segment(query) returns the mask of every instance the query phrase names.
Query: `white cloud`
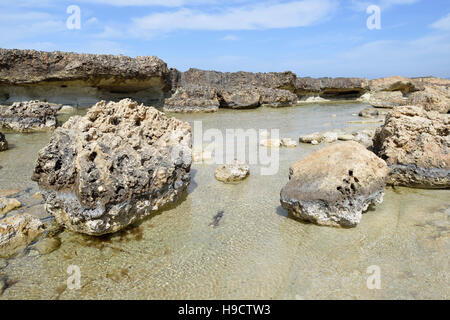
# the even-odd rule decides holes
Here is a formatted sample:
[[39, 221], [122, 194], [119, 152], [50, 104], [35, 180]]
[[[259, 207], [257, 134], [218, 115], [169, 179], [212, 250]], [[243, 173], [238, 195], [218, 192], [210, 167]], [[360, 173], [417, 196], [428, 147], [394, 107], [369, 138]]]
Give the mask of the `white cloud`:
[[275, 4], [271, 3], [267, 3], [255, 5], [230, 8], [213, 13], [184, 8], [174, 11], [153, 14], [140, 18], [133, 19], [133, 24], [132, 28], [135, 32], [144, 34], [149, 31], [163, 31], [168, 32], [178, 30], [256, 30], [301, 27], [308, 26], [316, 23], [329, 17], [334, 9], [336, 8], [337, 2], [333, 0], [302, 0]]
[[78, 0], [84, 2], [91, 4], [98, 4], [116, 6], [122, 7], [131, 6], [152, 6], [173, 7], [179, 7], [191, 5], [207, 4], [211, 4], [220, 3], [220, 1], [214, 0]]
[[436, 29], [446, 31], [450, 31], [450, 13], [444, 17], [432, 24], [431, 27], [435, 28]]

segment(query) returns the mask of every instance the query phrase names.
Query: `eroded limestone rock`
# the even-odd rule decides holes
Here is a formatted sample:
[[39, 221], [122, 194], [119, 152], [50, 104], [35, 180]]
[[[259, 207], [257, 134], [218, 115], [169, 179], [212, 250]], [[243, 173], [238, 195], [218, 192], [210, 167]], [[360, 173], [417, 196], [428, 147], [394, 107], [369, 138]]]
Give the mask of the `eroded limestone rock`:
[[46, 210], [56, 218], [58, 223], [74, 231], [94, 235], [99, 235], [115, 232], [154, 212], [169, 203], [176, 201], [185, 190], [190, 181], [190, 168], [192, 160], [191, 147], [191, 129], [189, 124], [167, 116], [153, 108], [126, 99], [116, 103], [102, 101], [93, 106], [84, 117], [74, 116], [55, 132], [48, 145], [40, 151], [32, 179], [39, 184], [46, 203]]

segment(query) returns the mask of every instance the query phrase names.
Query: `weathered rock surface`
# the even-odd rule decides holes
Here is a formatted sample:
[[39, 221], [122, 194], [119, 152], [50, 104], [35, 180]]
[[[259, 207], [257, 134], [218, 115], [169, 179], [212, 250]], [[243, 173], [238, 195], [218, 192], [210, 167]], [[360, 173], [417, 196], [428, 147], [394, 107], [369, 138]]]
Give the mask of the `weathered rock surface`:
[[367, 91], [368, 87], [368, 80], [363, 78], [318, 78], [316, 79], [308, 77], [296, 78], [295, 92], [297, 95], [302, 96], [318, 95], [323, 98], [334, 98], [338, 97], [343, 98], [352, 98], [357, 97]]
[[219, 181], [226, 183], [232, 183], [237, 182], [243, 180], [250, 174], [250, 170], [248, 165], [239, 162], [235, 160], [233, 163], [220, 166], [215, 170], [215, 178]]
[[284, 147], [289, 148], [293, 148], [297, 147], [297, 142], [294, 140], [290, 138], [282, 138], [281, 141], [281, 145]]
[[291, 166], [289, 176], [289, 181], [281, 191], [281, 205], [292, 214], [300, 219], [321, 225], [351, 227], [355, 226], [361, 221], [362, 212], [366, 211], [370, 204], [382, 202], [387, 177], [389, 170], [385, 162], [356, 142], [349, 141], [331, 145], [312, 154]]
[[368, 100], [368, 103], [374, 107], [379, 108], [392, 108], [396, 106], [405, 105], [407, 102], [407, 100], [403, 95], [401, 91], [382, 91], [378, 92], [370, 93], [370, 96]]
[[8, 148], [8, 143], [6, 139], [6, 138], [3, 133], [0, 132], [0, 152], [3, 151], [7, 150]]
[[404, 106], [396, 108], [388, 114], [384, 125], [378, 129], [373, 140], [374, 144], [374, 150], [381, 158], [385, 160], [391, 169], [389, 183], [403, 186], [427, 188], [450, 188], [450, 122], [449, 115], [431, 111], [427, 112], [422, 107], [414, 106]]
[[0, 218], [1, 218], [9, 212], [16, 209], [21, 207], [22, 204], [16, 199], [10, 198], [0, 198]]
[[418, 91], [413, 93], [409, 95], [408, 100], [408, 104], [422, 106], [425, 110], [430, 111], [437, 111], [441, 113], [449, 113], [450, 109], [450, 86], [445, 87], [443, 86], [429, 86], [427, 85], [423, 91]]
[[0, 106], [0, 128], [14, 131], [23, 132], [45, 131], [55, 129], [57, 122], [56, 114], [61, 107], [60, 105], [37, 101], [29, 101], [27, 102], [18, 102], [14, 103], [10, 106]]
[[34, 99], [38, 97], [47, 101], [65, 104], [83, 106], [89, 106], [102, 99], [118, 99], [132, 95], [137, 99], [148, 100], [148, 102], [161, 100], [165, 92], [170, 89], [169, 72], [166, 63], [156, 57], [140, 57], [132, 58], [124, 56], [84, 54], [65, 52], [46, 52], [31, 50], [16, 50], [0, 49], [0, 101], [13, 102]]
[[241, 109], [255, 108], [261, 106], [261, 96], [258, 89], [250, 87], [243, 88], [232, 88], [223, 90], [220, 92], [221, 106], [226, 108]]
[[283, 107], [295, 105], [297, 103], [298, 97], [297, 95], [287, 90], [282, 89], [264, 88], [259, 88], [260, 98], [260, 105], [266, 105], [272, 107]]
[[378, 92], [379, 91], [399, 91], [404, 94], [421, 90], [423, 87], [417, 82], [409, 78], [398, 76], [389, 77], [371, 80], [369, 81], [369, 85], [370, 91]]
[[260, 146], [262, 146], [270, 148], [279, 148], [282, 144], [281, 140], [279, 139], [263, 139], [261, 140], [260, 141]]
[[218, 111], [220, 104], [217, 94], [217, 90], [212, 88], [196, 86], [179, 87], [174, 94], [169, 98], [165, 99], [163, 111], [167, 112], [213, 112]]
[[18, 250], [23, 248], [38, 238], [45, 230], [43, 223], [38, 219], [28, 215], [24, 214], [22, 215], [17, 215], [0, 220], [0, 257], [7, 258], [15, 254]]
[[55, 216], [57, 222], [74, 231], [94, 235], [99, 235], [115, 232], [156, 211], [165, 205], [174, 201], [184, 192], [190, 181], [191, 151], [191, 129], [189, 124], [167, 116], [153, 108], [126, 99], [116, 103], [100, 102], [91, 108], [85, 117], [73, 117], [61, 127], [56, 130], [48, 145], [40, 151], [32, 179], [37, 182], [41, 188], [48, 212]]
[[315, 133], [303, 135], [299, 137], [299, 142], [304, 143], [311, 143], [314, 141], [318, 142], [318, 143], [322, 142], [323, 138], [323, 135], [320, 133], [319, 132], [315, 132]]

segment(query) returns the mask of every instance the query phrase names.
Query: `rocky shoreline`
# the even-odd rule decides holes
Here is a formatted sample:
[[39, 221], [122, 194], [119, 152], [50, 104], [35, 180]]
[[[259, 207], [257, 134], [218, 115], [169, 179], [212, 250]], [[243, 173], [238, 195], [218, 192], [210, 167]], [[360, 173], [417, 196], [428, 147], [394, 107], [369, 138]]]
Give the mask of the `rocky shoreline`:
[[[122, 56], [87, 55], [61, 52], [47, 53], [28, 50], [0, 50], [0, 102], [7, 104], [0, 107], [0, 128], [23, 133], [54, 130], [49, 142], [39, 153], [32, 178], [39, 185], [46, 211], [53, 216], [58, 224], [72, 231], [97, 236], [118, 232], [182, 198], [191, 180], [191, 163], [199, 155], [192, 148], [191, 126], [187, 123], [170, 117], [150, 105], [154, 104], [167, 112], [215, 112], [221, 108], [246, 109], [267, 106], [275, 108], [295, 105], [302, 99], [316, 103], [328, 99], [353, 99], [377, 107], [361, 109], [359, 116], [380, 125], [376, 131], [365, 130], [346, 132], [338, 130], [300, 135], [297, 141], [314, 145], [329, 144], [290, 166], [289, 180], [280, 193], [281, 206], [301, 220], [334, 227], [354, 227], [360, 223], [363, 213], [372, 205], [382, 202], [386, 185], [436, 189], [450, 189], [449, 80], [434, 78], [409, 78], [395, 77], [372, 80], [360, 78], [299, 78], [291, 72], [275, 73], [226, 73], [193, 69], [183, 72], [170, 68], [157, 57], [139, 57], [135, 59]], [[7, 196], [0, 199], [0, 248], [8, 257], [43, 235], [45, 229], [38, 219], [23, 215], [5, 216], [9, 212], [21, 207], [21, 202]], [[236, 162], [218, 167], [214, 174], [216, 180], [229, 184], [235, 184], [251, 179], [249, 164]], [[91, 106], [85, 117], [74, 116], [57, 128], [57, 113], [63, 109], [62, 102], [76, 107]], [[258, 144], [266, 148], [297, 148], [297, 142], [289, 138], [272, 139], [266, 136]], [[0, 151], [8, 149], [6, 138], [0, 133]], [[25, 98], [39, 99], [26, 102]], [[380, 108], [392, 108], [383, 112]]]
[[184, 72], [168, 67], [165, 62], [155, 56], [130, 58], [123, 56], [84, 54], [61, 52], [46, 52], [30, 50], [20, 50], [0, 49], [0, 105], [38, 99], [44, 101], [81, 108], [89, 107], [102, 100], [117, 102], [125, 98], [131, 98], [138, 102], [163, 108], [167, 112], [214, 112], [221, 108], [245, 109], [263, 106], [281, 107], [295, 105], [299, 101], [320, 102], [324, 100], [359, 100], [377, 107], [392, 107], [400, 105], [421, 105], [427, 110], [435, 110], [446, 114], [450, 109], [450, 80], [431, 77], [413, 78], [393, 77], [371, 80], [363, 78], [320, 78], [300, 77], [290, 71], [264, 73], [208, 71], [196, 69], [190, 69]]

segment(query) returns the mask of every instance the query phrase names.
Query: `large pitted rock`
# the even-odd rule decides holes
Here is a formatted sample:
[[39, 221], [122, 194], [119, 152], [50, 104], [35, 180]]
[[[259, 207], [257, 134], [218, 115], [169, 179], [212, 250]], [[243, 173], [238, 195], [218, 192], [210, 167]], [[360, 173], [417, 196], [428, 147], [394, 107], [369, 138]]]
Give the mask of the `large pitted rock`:
[[409, 78], [398, 76], [394, 76], [390, 77], [382, 78], [371, 80], [369, 82], [369, 86], [370, 90], [375, 92], [382, 91], [399, 91], [405, 94], [423, 89], [423, 85], [419, 81], [415, 81]]
[[39, 237], [45, 230], [43, 223], [38, 219], [29, 215], [24, 214], [20, 214], [0, 220], [0, 257], [8, 258], [16, 253], [20, 249], [25, 247]]
[[212, 88], [197, 86], [190, 86], [186, 87], [182, 87], [178, 88], [174, 94], [169, 98], [165, 99], [163, 111], [168, 112], [178, 112], [182, 113], [187, 112], [213, 112], [218, 111], [220, 104], [217, 95], [217, 91]]
[[41, 188], [48, 212], [55, 216], [57, 222], [72, 230], [92, 235], [99, 235], [115, 232], [156, 211], [165, 205], [174, 201], [184, 192], [190, 181], [191, 151], [191, 129], [189, 124], [166, 116], [152, 107], [147, 107], [127, 99], [115, 103], [100, 102], [91, 108], [85, 117], [74, 116], [62, 126], [56, 130], [49, 144], [40, 151], [32, 179], [37, 182]]
[[386, 161], [391, 169], [389, 180], [390, 184], [414, 187], [433, 188], [450, 188], [450, 115], [432, 111], [428, 112], [418, 106], [404, 106], [396, 108], [387, 115], [384, 125], [378, 129], [373, 140], [375, 152]]
[[261, 105], [266, 105], [272, 107], [283, 107], [295, 105], [297, 103], [298, 97], [297, 95], [287, 90], [276, 89], [268, 88], [260, 88], [259, 91], [261, 96], [260, 101]]
[[0, 152], [3, 151], [4, 151], [8, 149], [8, 143], [4, 135], [0, 131]]
[[0, 128], [21, 132], [45, 131], [55, 129], [57, 122], [56, 115], [61, 106], [61, 105], [54, 104], [38, 101], [30, 101], [26, 102], [16, 102], [9, 106], [0, 106]]
[[382, 202], [387, 178], [389, 170], [385, 162], [369, 151], [360, 144], [352, 141], [348, 141], [329, 146], [318, 151], [291, 166], [289, 177], [289, 181], [281, 191], [281, 203], [284, 208], [300, 219], [312, 222], [321, 225], [352, 227], [356, 226], [361, 220], [362, 212], [367, 210], [370, 204]]

